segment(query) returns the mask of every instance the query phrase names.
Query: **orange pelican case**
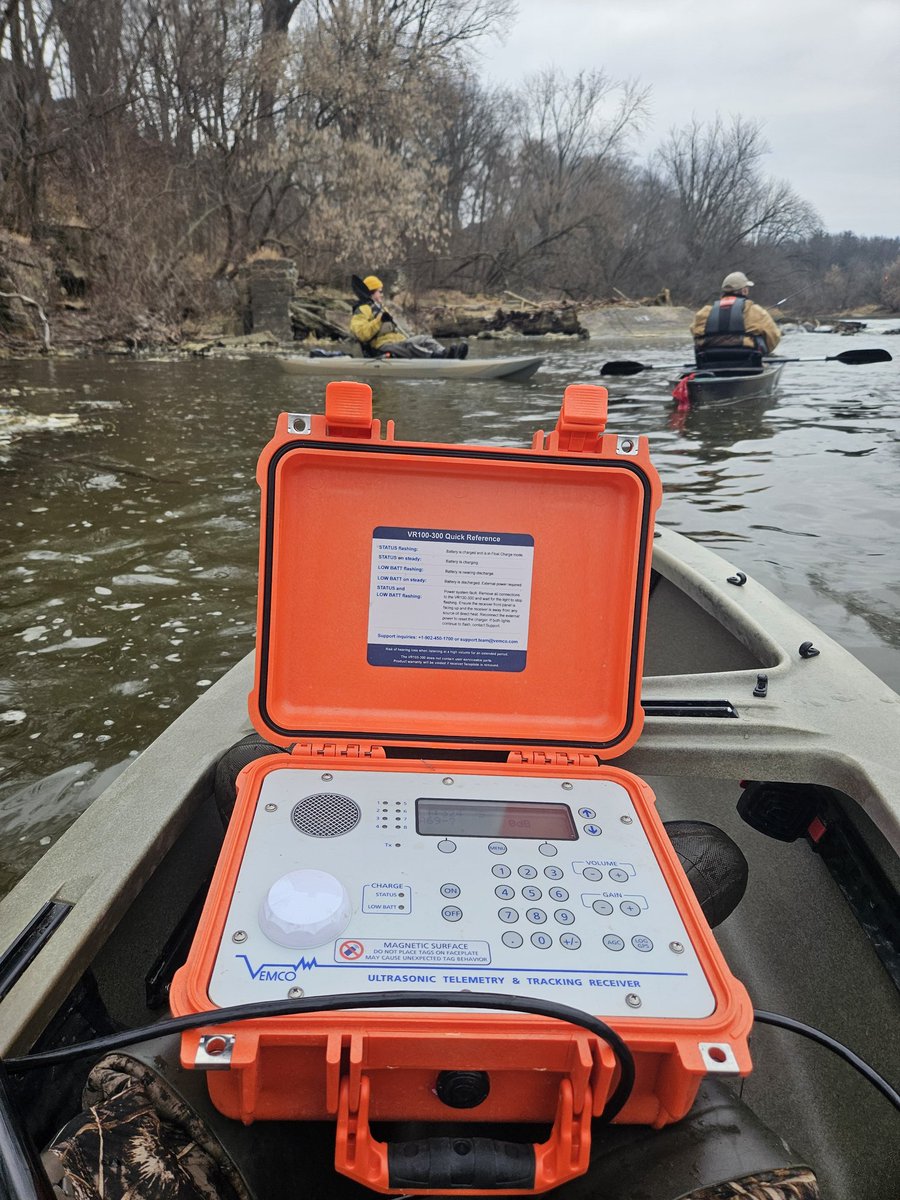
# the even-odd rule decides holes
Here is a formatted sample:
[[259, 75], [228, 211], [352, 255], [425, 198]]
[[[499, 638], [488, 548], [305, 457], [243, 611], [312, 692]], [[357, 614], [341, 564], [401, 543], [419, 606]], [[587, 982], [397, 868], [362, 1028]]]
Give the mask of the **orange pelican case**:
[[[687, 1114], [705, 1073], [749, 1071], [750, 998], [729, 972], [656, 813], [652, 790], [635, 775], [602, 763], [631, 747], [641, 732], [640, 686], [654, 519], [661, 492], [645, 439], [605, 433], [607, 391], [586, 384], [567, 388], [555, 431], [535, 434], [530, 448], [403, 442], [373, 419], [371, 389], [360, 382], [327, 385], [324, 415], [283, 414], [257, 468], [262, 497], [256, 680], [250, 703], [253, 723], [269, 740], [292, 751], [255, 760], [239, 776], [237, 802], [191, 952], [172, 985], [171, 1010], [181, 1016], [252, 1002], [379, 992], [480, 993], [556, 1001], [602, 1019], [624, 1040], [634, 1059], [635, 1081], [616, 1121], [662, 1126]], [[335, 1168], [377, 1192], [534, 1194], [558, 1186], [588, 1169], [592, 1119], [601, 1115], [620, 1079], [620, 1063], [609, 1044], [585, 1028], [532, 1012], [431, 1007], [305, 1012], [207, 1026], [183, 1035], [182, 1065], [205, 1068], [214, 1105], [234, 1119], [335, 1120]], [[391, 1143], [372, 1132], [410, 1121], [460, 1135]], [[499, 1124], [529, 1129], [519, 1144], [489, 1138]]]

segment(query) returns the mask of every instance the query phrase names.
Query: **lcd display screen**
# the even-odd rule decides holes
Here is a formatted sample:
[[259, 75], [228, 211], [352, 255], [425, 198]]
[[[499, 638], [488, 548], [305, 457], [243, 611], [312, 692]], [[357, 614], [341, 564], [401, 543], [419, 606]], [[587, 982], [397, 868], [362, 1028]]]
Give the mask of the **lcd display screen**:
[[530, 803], [478, 800], [464, 800], [448, 801], [442, 799], [420, 798], [416, 802], [416, 828], [418, 833], [427, 836], [445, 836], [518, 839], [577, 840], [577, 833], [569, 808], [562, 804]]

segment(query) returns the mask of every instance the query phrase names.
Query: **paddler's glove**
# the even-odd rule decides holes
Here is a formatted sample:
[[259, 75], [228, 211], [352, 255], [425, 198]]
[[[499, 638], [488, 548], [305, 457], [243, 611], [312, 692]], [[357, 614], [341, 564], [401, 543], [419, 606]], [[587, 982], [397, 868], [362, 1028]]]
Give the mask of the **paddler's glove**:
[[382, 324], [389, 323], [393, 323], [393, 318], [390, 313], [385, 310], [381, 311]]

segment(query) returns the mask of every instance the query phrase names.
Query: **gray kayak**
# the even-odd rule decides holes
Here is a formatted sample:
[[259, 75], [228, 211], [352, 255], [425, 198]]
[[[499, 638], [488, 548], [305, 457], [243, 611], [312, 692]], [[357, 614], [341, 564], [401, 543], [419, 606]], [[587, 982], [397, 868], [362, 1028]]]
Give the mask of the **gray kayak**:
[[688, 398], [691, 403], [728, 402], [767, 398], [773, 396], [785, 363], [779, 362], [767, 362], [762, 368], [752, 371], [730, 368], [709, 369], [692, 373], [687, 380]]
[[526, 380], [535, 374], [544, 361], [543, 357], [531, 356], [454, 359], [427, 358], [413, 359], [387, 358], [358, 358], [347, 354], [333, 357], [285, 356], [278, 359], [282, 369], [292, 374], [338, 379], [356, 379], [369, 380], [374, 378], [419, 379], [460, 379], [483, 380], [501, 378], [517, 380]]

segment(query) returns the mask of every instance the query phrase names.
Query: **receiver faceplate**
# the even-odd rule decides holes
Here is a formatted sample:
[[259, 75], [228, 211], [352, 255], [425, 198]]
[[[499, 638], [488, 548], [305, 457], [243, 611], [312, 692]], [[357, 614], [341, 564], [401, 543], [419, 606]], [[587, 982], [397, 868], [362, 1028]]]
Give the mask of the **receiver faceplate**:
[[[330, 771], [285, 767], [264, 776], [209, 984], [209, 997], [219, 1007], [298, 994], [309, 996], [397, 989], [494, 992], [554, 999], [597, 1015], [703, 1019], [715, 1011], [715, 999], [691, 940], [648, 836], [666, 836], [654, 812], [639, 790], [610, 780], [456, 773], [452, 776], [384, 770]], [[283, 921], [264, 923], [281, 941], [264, 934], [259, 919], [275, 895]], [[340, 915], [333, 894], [348, 895], [350, 914]], [[327, 930], [325, 942], [312, 931]]]

